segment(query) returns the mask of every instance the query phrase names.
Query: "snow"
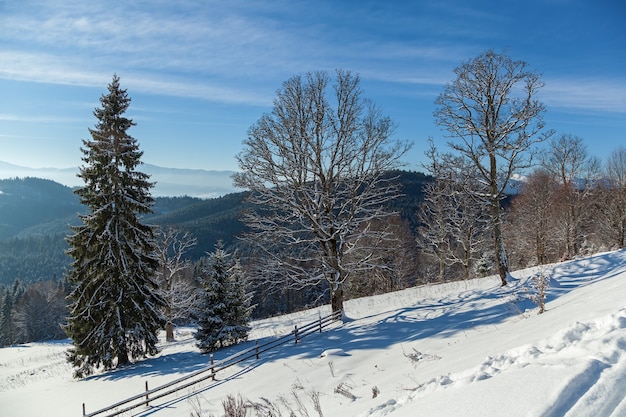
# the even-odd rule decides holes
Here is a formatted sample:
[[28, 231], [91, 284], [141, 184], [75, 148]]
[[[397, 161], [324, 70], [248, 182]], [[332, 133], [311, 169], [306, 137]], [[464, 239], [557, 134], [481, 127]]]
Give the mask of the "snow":
[[[136, 416], [222, 416], [222, 401], [231, 393], [259, 403], [263, 397], [276, 404], [290, 401], [297, 412], [297, 395], [312, 417], [316, 415], [310, 393], [318, 393], [323, 416], [397, 417], [410, 416], [580, 416], [626, 416], [626, 249], [545, 267], [514, 272], [512, 282], [503, 289], [497, 276], [471, 281], [426, 286], [346, 302], [345, 323], [306, 337], [299, 345], [289, 344], [218, 373], [216, 381], [203, 382], [198, 391], [186, 390], [177, 396], [134, 411]], [[88, 413], [144, 391], [146, 382], [153, 388], [205, 367], [210, 359], [196, 348], [192, 329], [177, 329], [177, 343], [161, 342], [162, 354], [131, 366], [80, 380], [72, 380], [72, 370], [64, 356], [70, 342], [36, 343], [0, 349], [0, 413], [3, 417], [24, 416], [81, 416], [84, 402]], [[217, 361], [239, 350], [276, 337], [330, 312], [328, 307], [254, 322], [248, 343], [214, 353]], [[547, 296], [546, 312], [538, 316], [536, 306], [525, 297], [533, 275], [541, 271], [553, 277]]]

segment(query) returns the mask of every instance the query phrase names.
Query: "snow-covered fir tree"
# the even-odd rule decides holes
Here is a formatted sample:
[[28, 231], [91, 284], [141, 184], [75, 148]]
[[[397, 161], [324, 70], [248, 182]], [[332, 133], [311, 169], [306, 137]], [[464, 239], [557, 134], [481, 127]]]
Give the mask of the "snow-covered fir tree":
[[23, 294], [23, 290], [20, 281], [16, 279], [14, 282], [12, 287], [5, 288], [0, 294], [3, 294], [0, 300], [0, 347], [12, 345], [17, 341], [17, 331], [15, 323], [15, 308]]
[[70, 312], [65, 332], [74, 341], [66, 356], [76, 369], [75, 377], [84, 377], [98, 368], [110, 369], [127, 364], [133, 360], [157, 353], [158, 332], [164, 326], [163, 301], [156, 293], [155, 271], [159, 263], [156, 253], [157, 242], [154, 228], [141, 222], [141, 216], [151, 212], [154, 201], [150, 193], [152, 185], [148, 175], [137, 170], [142, 154], [137, 141], [126, 132], [135, 123], [124, 115], [131, 102], [126, 90], [120, 88], [119, 79], [116, 75], [108, 86], [108, 93], [100, 98], [101, 107], [93, 110], [97, 121], [94, 129], [90, 129], [91, 140], [83, 140], [83, 164], [78, 175], [86, 184], [75, 191], [83, 205], [89, 208], [88, 214], [79, 216], [83, 224], [71, 228], [73, 233], [68, 236], [69, 254], [74, 260], [66, 277], [72, 285]]
[[251, 295], [247, 292], [247, 288], [239, 261], [230, 261], [231, 255], [225, 251], [222, 242], [218, 242], [213, 253], [209, 254], [209, 259], [202, 270], [200, 278], [202, 283], [200, 301], [195, 315], [198, 323], [198, 330], [194, 336], [198, 341], [197, 345], [203, 353], [214, 351], [222, 347], [235, 344], [241, 341], [247, 340], [249, 329], [248, 325], [251, 312]]
[[227, 298], [228, 302], [228, 308], [226, 311], [226, 320], [224, 320], [225, 328], [224, 326], [223, 333], [230, 335], [230, 339], [235, 342], [240, 341], [247, 340], [250, 328], [249, 323], [252, 308], [250, 304], [252, 298], [252, 294], [248, 292], [247, 287], [242, 268], [238, 259], [236, 259], [229, 271], [229, 281]]

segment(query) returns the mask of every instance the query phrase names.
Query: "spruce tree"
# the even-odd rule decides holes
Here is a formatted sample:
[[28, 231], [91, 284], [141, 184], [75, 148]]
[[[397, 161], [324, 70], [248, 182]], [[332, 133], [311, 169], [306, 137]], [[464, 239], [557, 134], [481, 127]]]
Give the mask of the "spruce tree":
[[83, 224], [71, 228], [73, 234], [68, 235], [69, 255], [74, 259], [66, 277], [73, 286], [70, 296], [70, 315], [65, 331], [74, 341], [68, 352], [68, 361], [76, 367], [75, 377], [90, 375], [99, 366], [106, 370], [125, 365], [133, 360], [157, 353], [158, 333], [164, 323], [162, 311], [163, 301], [156, 293], [155, 271], [158, 266], [157, 242], [154, 228], [141, 222], [141, 216], [151, 212], [154, 201], [150, 193], [152, 185], [148, 175], [137, 170], [142, 155], [137, 140], [126, 133], [135, 123], [124, 115], [131, 102], [126, 90], [120, 88], [119, 78], [115, 74], [106, 94], [100, 97], [101, 107], [93, 110], [97, 121], [94, 129], [89, 129], [92, 140], [83, 140], [83, 164], [78, 175], [86, 184], [75, 191], [83, 205], [88, 207], [89, 213], [79, 216]]
[[234, 344], [247, 339], [249, 330], [248, 324], [251, 310], [250, 305], [250, 297], [246, 290], [242, 272], [238, 262], [229, 262], [230, 255], [224, 250], [222, 242], [218, 242], [213, 253], [209, 254], [209, 260], [201, 275], [202, 287], [202, 293], [198, 309], [195, 314], [199, 328], [194, 337], [198, 340], [197, 346], [204, 353], [214, 351], [222, 347]]
[[227, 311], [225, 331], [230, 337], [230, 339], [236, 343], [247, 340], [250, 329], [249, 325], [250, 317], [253, 307], [251, 306], [252, 294], [248, 292], [248, 287], [239, 261], [237, 258], [231, 267], [229, 275], [229, 292], [227, 298], [229, 307]]
[[20, 281], [16, 279], [13, 284], [12, 288], [6, 288], [2, 300], [2, 308], [0, 311], [0, 347], [12, 345], [17, 341], [17, 330], [15, 320], [15, 308], [19, 301], [23, 293], [23, 289]]

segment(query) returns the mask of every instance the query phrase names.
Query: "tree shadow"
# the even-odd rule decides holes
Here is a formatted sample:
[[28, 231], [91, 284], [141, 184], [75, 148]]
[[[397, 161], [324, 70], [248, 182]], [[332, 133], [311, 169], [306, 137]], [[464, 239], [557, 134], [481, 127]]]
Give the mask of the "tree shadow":
[[[173, 345], [183, 345], [187, 349], [177, 352], [162, 352], [157, 356], [145, 358], [134, 363], [99, 374], [89, 376], [84, 380], [91, 380], [114, 381], [136, 376], [147, 377], [180, 374], [186, 374], [210, 368], [211, 366], [211, 354], [203, 354], [195, 346], [195, 342], [192, 342], [193, 338], [187, 338], [189, 339], [177, 341], [163, 347], [167, 348]], [[255, 341], [247, 341], [218, 350], [213, 354], [215, 362], [241, 351], [254, 346]]]
[[553, 300], [578, 288], [590, 285], [608, 279], [612, 278], [621, 273], [626, 266], [626, 249], [608, 253], [600, 255], [577, 259], [555, 265], [547, 271], [551, 276], [550, 288], [547, 295], [547, 301]]
[[[415, 305], [401, 308], [391, 308], [386, 311], [361, 317], [348, 317], [344, 322], [318, 333], [309, 334], [297, 343], [288, 342], [272, 350], [262, 353], [259, 359], [252, 358], [242, 361], [226, 379], [240, 377], [250, 370], [266, 363], [290, 358], [309, 359], [319, 357], [326, 349], [341, 348], [347, 355], [359, 350], [384, 349], [401, 342], [413, 342], [432, 337], [451, 338], [486, 325], [496, 325], [510, 318], [521, 314], [535, 306], [533, 302], [523, 296], [529, 285], [530, 276], [514, 279], [507, 287], [502, 287], [497, 283], [486, 289], [470, 289], [441, 297], [415, 301]], [[581, 287], [614, 277], [626, 270], [626, 250], [580, 259], [545, 268], [552, 278], [546, 301], [552, 301]], [[114, 380], [140, 375], [144, 377], [191, 373], [210, 366], [210, 356], [192, 349], [147, 359], [124, 368], [89, 377], [89, 379]], [[216, 362], [246, 349], [275, 340], [279, 336], [270, 336], [222, 349], [213, 354]]]

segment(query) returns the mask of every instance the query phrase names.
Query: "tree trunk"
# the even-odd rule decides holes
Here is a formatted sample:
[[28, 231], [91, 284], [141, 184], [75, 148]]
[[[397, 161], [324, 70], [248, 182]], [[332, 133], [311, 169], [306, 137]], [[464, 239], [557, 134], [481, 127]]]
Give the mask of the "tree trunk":
[[626, 219], [623, 219], [621, 223], [621, 227], [619, 233], [619, 247], [622, 248], [626, 248]]
[[506, 278], [508, 274], [508, 267], [500, 260], [498, 260], [498, 270], [501, 281], [501, 286], [506, 286], [507, 282]]
[[332, 291], [331, 292], [331, 303], [332, 313], [335, 313], [343, 310], [343, 305], [344, 297], [343, 286], [339, 285], [338, 284], [337, 288]]
[[130, 364], [128, 353], [126, 349], [122, 349], [118, 354], [117, 359], [118, 359], [117, 368], [122, 367], [127, 365]]
[[173, 325], [171, 321], [168, 321], [166, 324], [165, 328], [166, 334], [166, 341], [169, 342], [174, 342], [175, 340], [173, 329]]
[[502, 233], [499, 199], [493, 203], [492, 207], [494, 234], [494, 248], [498, 272], [501, 280], [502, 286], [507, 286], [507, 281], [506, 279], [509, 272], [508, 265], [508, 261], [506, 255]]
[[445, 262], [442, 254], [440, 254], [439, 261], [439, 281], [442, 283], [446, 282], [445, 281]]

